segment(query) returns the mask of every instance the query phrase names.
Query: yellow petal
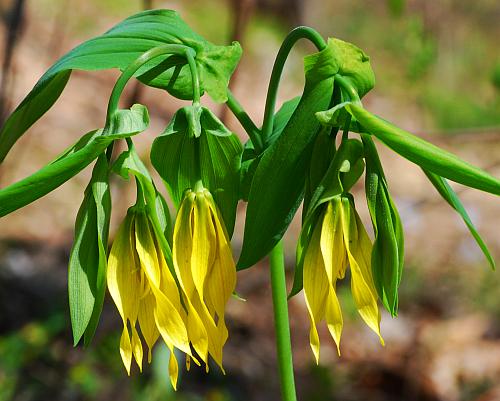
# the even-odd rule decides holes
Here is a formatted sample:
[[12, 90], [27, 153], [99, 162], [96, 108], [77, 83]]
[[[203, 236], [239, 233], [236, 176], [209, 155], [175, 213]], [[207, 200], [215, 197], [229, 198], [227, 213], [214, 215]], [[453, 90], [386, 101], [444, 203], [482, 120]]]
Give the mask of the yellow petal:
[[202, 360], [208, 364], [208, 334], [204, 323], [200, 317], [197, 309], [193, 306], [192, 299], [198, 297], [191, 273], [192, 237], [192, 216], [194, 201], [194, 193], [188, 193], [182, 201], [174, 227], [173, 248], [173, 252], [174, 268], [182, 290], [184, 303], [187, 309], [187, 325], [189, 338], [192, 343], [194, 348]]
[[341, 219], [340, 217], [339, 202], [332, 201], [328, 203], [324, 216], [322, 226], [320, 244], [325, 266], [329, 281], [332, 286], [335, 286], [337, 278], [342, 278], [345, 274], [347, 260], [342, 230]]
[[107, 274], [107, 283], [110, 294], [120, 314], [125, 326], [127, 319], [135, 321], [137, 314], [141, 289], [140, 276], [137, 268], [134, 264], [133, 253], [131, 246], [131, 235], [133, 223], [133, 215], [129, 212], [124, 221], [119, 228], [109, 256]]
[[145, 213], [138, 213], [135, 220], [135, 244], [141, 267], [147, 278], [151, 287], [160, 288], [160, 265], [156, 249], [151, 232], [150, 222]]
[[130, 376], [131, 365], [132, 359], [132, 346], [130, 341], [130, 337], [126, 326], [124, 326], [120, 341], [120, 354], [128, 375]]
[[202, 193], [197, 193], [195, 204], [193, 211], [193, 231], [191, 263], [191, 272], [195, 286], [201, 299], [204, 299], [204, 287], [207, 276], [212, 267], [216, 256], [215, 231], [210, 214], [209, 206], [205, 197]]
[[152, 355], [152, 349], [158, 339], [160, 334], [157, 328], [156, 323], [154, 316], [154, 310], [156, 307], [156, 303], [155, 298], [152, 291], [150, 291], [147, 296], [142, 299], [140, 303], [138, 318], [139, 323], [141, 332], [148, 347], [148, 363], [151, 363]]
[[382, 344], [384, 343], [380, 333], [380, 320], [381, 318], [377, 303], [377, 297], [370, 284], [373, 280], [371, 273], [371, 267], [366, 259], [361, 248], [359, 238], [363, 238], [365, 234], [362, 224], [358, 227], [356, 220], [356, 211], [352, 208], [348, 199], [342, 199], [342, 219], [344, 234], [344, 240], [346, 245], [351, 271], [351, 290], [359, 313], [365, 322], [379, 337]]
[[236, 269], [232, 254], [230, 242], [223, 222], [214, 203], [211, 204], [211, 219], [215, 224], [217, 249], [217, 256], [214, 262], [206, 283], [207, 291], [206, 302], [209, 309], [213, 309], [217, 315], [218, 319], [217, 326], [220, 326], [221, 336], [228, 331], [224, 331], [225, 325], [219, 325], [219, 322], [224, 323], [224, 314], [226, 305], [231, 296], [236, 286]]
[[169, 366], [169, 375], [172, 386], [176, 391], [177, 389], [178, 371], [179, 371], [178, 367], [178, 363], [175, 354], [173, 347], [169, 347], [170, 351]]
[[309, 313], [310, 323], [310, 344], [317, 363], [319, 363], [320, 345], [319, 337], [316, 326], [325, 317], [325, 308], [329, 291], [329, 284], [320, 247], [321, 224], [317, 224], [314, 230], [312, 237], [306, 250], [303, 267], [303, 285], [306, 304]]
[[142, 343], [140, 339], [136, 329], [134, 325], [133, 324], [131, 328], [132, 334], [132, 339], [131, 344], [132, 352], [140, 371], [142, 372], [143, 350]]
[[[206, 304], [201, 301], [196, 292], [194, 296], [191, 300], [192, 306], [196, 311], [207, 333], [208, 345], [208, 352], [221, 369], [223, 372], [222, 359], [222, 350], [225, 340], [224, 336], [217, 327], [213, 318], [210, 314]], [[207, 368], [208, 364], [206, 364]]]
[[174, 227], [173, 242], [173, 253], [174, 267], [177, 277], [182, 288], [188, 298], [192, 298], [195, 287], [191, 272], [191, 260], [193, 241], [192, 235], [193, 231], [192, 216], [194, 201], [194, 193], [188, 193], [182, 201]]
[[164, 341], [168, 344], [172, 344], [187, 354], [191, 355], [191, 351], [186, 326], [179, 312], [165, 295], [160, 290], [153, 290], [156, 300], [156, 308], [154, 312], [155, 320], [159, 331]]
[[325, 312], [325, 317], [328, 329], [337, 347], [338, 354], [340, 357], [340, 343], [343, 326], [343, 320], [339, 301], [336, 294], [335, 290], [332, 288], [330, 288], [326, 303]]

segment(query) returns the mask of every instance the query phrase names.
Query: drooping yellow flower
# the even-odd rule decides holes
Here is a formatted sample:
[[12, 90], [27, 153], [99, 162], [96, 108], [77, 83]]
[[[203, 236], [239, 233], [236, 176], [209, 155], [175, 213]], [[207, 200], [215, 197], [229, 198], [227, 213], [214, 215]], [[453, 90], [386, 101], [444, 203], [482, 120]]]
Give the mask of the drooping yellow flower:
[[[218, 209], [209, 191], [204, 188], [194, 191], [188, 190], [185, 194], [180, 207], [174, 228], [173, 247], [173, 257], [176, 274], [180, 284], [187, 297], [188, 319], [192, 316], [198, 316], [202, 321], [208, 336], [208, 351], [217, 364], [222, 368], [222, 349], [228, 337], [224, 316], [226, 303], [235, 289], [236, 281], [236, 269], [232, 255], [229, 237]], [[197, 350], [203, 360], [207, 362], [203, 355]]]
[[137, 206], [130, 209], [118, 231], [109, 256], [107, 276], [108, 289], [115, 303], [123, 321], [123, 330], [120, 342], [120, 353], [126, 369], [129, 375], [133, 357], [142, 371], [143, 349], [142, 342], [138, 333], [138, 327], [148, 348], [148, 361], [151, 362], [151, 350], [160, 335], [170, 350], [169, 374], [173, 387], [176, 388], [178, 372], [178, 366], [174, 351], [176, 347], [191, 357], [188, 332], [186, 325], [186, 314], [182, 306], [179, 291], [173, 276], [168, 267], [155, 235], [153, 227], [145, 210]]
[[381, 317], [377, 303], [377, 295], [371, 270], [371, 254], [372, 244], [360, 219], [350, 200], [346, 197], [336, 197], [325, 205], [319, 217], [306, 250], [303, 263], [303, 287], [311, 325], [310, 332], [310, 344], [317, 362], [319, 362], [320, 342], [316, 325], [325, 319], [329, 331], [336, 344], [340, 355], [340, 339], [343, 326], [343, 321], [339, 301], [336, 294], [336, 281], [345, 277], [346, 267], [350, 265], [351, 277], [351, 290], [356, 307], [363, 320], [379, 336], [382, 346], [384, 343], [380, 333], [380, 321]]

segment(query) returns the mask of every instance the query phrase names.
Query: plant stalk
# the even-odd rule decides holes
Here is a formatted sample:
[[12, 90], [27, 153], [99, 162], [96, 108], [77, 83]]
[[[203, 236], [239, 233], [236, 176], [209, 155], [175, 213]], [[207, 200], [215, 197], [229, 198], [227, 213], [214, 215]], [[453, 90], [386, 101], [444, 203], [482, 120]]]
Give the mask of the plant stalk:
[[282, 401], [297, 401], [294, 377], [293, 364], [289, 323], [285, 275], [284, 254], [282, 241], [280, 241], [273, 249], [269, 255], [274, 316], [275, 330], [281, 389]]
[[[294, 377], [292, 350], [291, 344], [285, 275], [284, 256], [283, 244], [280, 240], [269, 255], [271, 275], [271, 282], [276, 340], [282, 400], [287, 401], [297, 401]], [[274, 63], [267, 94], [263, 124], [261, 134], [261, 140], [264, 146], [263, 151], [269, 144], [269, 138], [273, 130], [275, 106], [277, 97], [278, 88], [286, 60], [295, 43], [301, 39], [308, 39], [316, 46], [318, 50], [322, 50], [327, 44], [318, 32], [311, 28], [302, 26], [294, 29], [287, 36], [281, 46]]]

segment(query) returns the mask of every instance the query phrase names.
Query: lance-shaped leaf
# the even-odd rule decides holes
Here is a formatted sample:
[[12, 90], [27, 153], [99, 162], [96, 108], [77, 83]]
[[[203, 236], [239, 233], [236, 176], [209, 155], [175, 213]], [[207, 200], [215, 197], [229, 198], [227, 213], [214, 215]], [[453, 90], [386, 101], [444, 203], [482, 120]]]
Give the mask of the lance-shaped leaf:
[[242, 147], [238, 137], [226, 128], [223, 124], [209, 109], [199, 106], [189, 106], [181, 109], [175, 114], [171, 122], [163, 133], [155, 139], [151, 149], [151, 160], [153, 165], [163, 179], [176, 206], [180, 205], [185, 189], [194, 188], [197, 180], [201, 178], [203, 184], [212, 194], [213, 198], [221, 212], [229, 234], [233, 232], [237, 204], [239, 196], [239, 181]]
[[495, 262], [485, 243], [479, 234], [471, 220], [465, 208], [461, 202], [458, 196], [445, 179], [427, 170], [423, 169], [424, 173], [442, 197], [460, 215], [480, 248], [484, 254], [492, 269], [495, 270]]
[[278, 139], [264, 152], [255, 172], [250, 191], [248, 200], [243, 247], [239, 262], [239, 268], [247, 268], [254, 264], [268, 253], [279, 241], [292, 219], [303, 197], [307, 169], [303, 167], [309, 165], [312, 147], [320, 126], [313, 116], [315, 112], [328, 106], [332, 97], [333, 85], [332, 71], [337, 70], [331, 48], [326, 49], [305, 58], [306, 84], [299, 103]]
[[85, 191], [84, 199], [78, 213], [75, 225], [75, 237], [70, 256], [68, 274], [68, 288], [70, 313], [75, 346], [83, 336], [85, 345], [90, 344], [100, 318], [106, 287], [107, 245], [111, 207], [111, 201], [108, 178], [108, 161], [103, 153], [98, 159], [93, 171], [91, 180]]
[[[177, 12], [170, 10], [149, 10], [129, 17], [102, 35], [86, 41], [69, 52], [56, 62], [40, 79], [32, 90], [8, 119], [0, 132], [0, 163], [4, 158], [9, 150], [19, 137], [51, 107], [63, 91], [72, 70], [97, 70], [117, 68], [123, 70], [143, 53], [155, 47], [167, 44], [185, 45], [196, 51], [195, 61], [199, 71], [201, 90], [205, 89], [216, 102], [224, 102], [227, 98], [227, 87], [229, 79], [241, 57], [241, 47], [236, 41], [230, 46], [215, 46], [196, 33], [181, 19]], [[165, 89], [175, 96], [189, 100], [193, 94], [190, 69], [183, 57], [166, 55], [152, 60], [137, 72], [138, 78], [147, 85]]]
[[361, 174], [357, 167], [352, 169], [350, 168], [359, 165], [358, 161], [362, 158], [362, 145], [359, 140], [349, 139], [343, 142], [332, 158], [327, 169], [315, 187], [310, 199], [307, 209], [304, 207], [303, 216], [303, 223], [296, 251], [296, 263], [293, 286], [289, 296], [290, 298], [300, 292], [303, 286], [303, 267], [304, 257], [319, 217], [326, 206], [326, 203], [343, 194], [349, 196], [347, 193], [359, 178]]
[[372, 270], [376, 289], [385, 307], [392, 316], [396, 316], [398, 307], [398, 288], [401, 280], [404, 263], [404, 235], [401, 220], [396, 207], [390, 195], [384, 172], [374, 143], [370, 135], [362, 134], [366, 164], [365, 188], [367, 201], [375, 236], [372, 252]]
[[[242, 158], [240, 181], [240, 198], [247, 202], [253, 177], [261, 158], [261, 155], [257, 154], [251, 141], [250, 140], [245, 143]], [[300, 101], [300, 96], [296, 97], [283, 103], [279, 110], [274, 114], [273, 123], [273, 129], [271, 134], [268, 139], [268, 146], [272, 145], [281, 134], [297, 107]]]
[[143, 131], [147, 128], [149, 121], [147, 109], [143, 106], [136, 104], [129, 110], [120, 110], [113, 116], [108, 128], [93, 131], [83, 136], [80, 140], [52, 162], [31, 175], [0, 190], [0, 218], [28, 204], [45, 195], [61, 185], [81, 171], [100, 155], [113, 140], [129, 137]]
[[468, 163], [453, 154], [438, 147], [386, 121], [364, 109], [359, 103], [346, 102], [327, 111], [317, 113], [317, 118], [324, 124], [329, 125], [331, 120], [334, 126], [337, 122], [339, 110], [344, 107], [359, 123], [363, 127], [363, 131], [375, 136], [384, 144], [402, 156], [423, 168], [438, 175], [470, 187], [494, 194], [500, 195], [500, 181], [483, 170]]
[[128, 150], [123, 152], [117, 159], [113, 166], [113, 170], [125, 179], [129, 179], [130, 175], [136, 176], [137, 184], [141, 187], [145, 202], [147, 208], [155, 231], [156, 237], [160, 240], [160, 244], [168, 265], [174, 275], [171, 247], [169, 241], [171, 234], [172, 226], [170, 213], [166, 202], [163, 197], [157, 190], [148, 170], [140, 158], [131, 142]]

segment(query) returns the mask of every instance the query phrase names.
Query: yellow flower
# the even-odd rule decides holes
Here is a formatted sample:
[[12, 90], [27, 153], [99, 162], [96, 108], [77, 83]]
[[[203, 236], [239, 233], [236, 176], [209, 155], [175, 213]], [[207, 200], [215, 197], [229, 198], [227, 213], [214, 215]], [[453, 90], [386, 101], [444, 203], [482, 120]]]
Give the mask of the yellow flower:
[[126, 369], [129, 375], [133, 357], [142, 372], [143, 346], [137, 330], [139, 327], [148, 349], [148, 361], [151, 362], [151, 350], [160, 335], [170, 350], [169, 374], [173, 387], [176, 388], [178, 369], [177, 361], [174, 352], [174, 347], [191, 356], [188, 333], [185, 322], [186, 314], [182, 306], [179, 291], [173, 276], [168, 267], [159, 245], [151, 222], [145, 210], [138, 207], [134, 207], [129, 210], [125, 219], [118, 231], [109, 256], [107, 275], [108, 288], [123, 321], [123, 330], [120, 342], [120, 353]]
[[344, 278], [347, 266], [351, 268], [351, 291], [358, 311], [365, 322], [379, 337], [383, 346], [384, 343], [380, 333], [380, 314], [377, 303], [377, 295], [371, 270], [371, 254], [372, 244], [360, 219], [350, 200], [345, 197], [337, 197], [324, 205], [305, 253], [303, 265], [303, 284], [306, 304], [308, 309], [311, 324], [310, 333], [310, 344], [317, 362], [319, 362], [320, 343], [316, 325], [324, 319], [340, 354], [340, 341], [343, 325], [343, 321], [339, 302], [336, 293], [336, 280]]
[[[174, 229], [173, 246], [173, 257], [175, 269], [180, 285], [187, 297], [188, 319], [195, 317], [200, 318], [208, 336], [208, 352], [222, 370], [222, 349], [228, 337], [228, 332], [225, 324], [224, 315], [226, 303], [235, 289], [236, 281], [236, 270], [231, 250], [230, 241], [223, 220], [209, 191], [204, 188], [194, 191], [188, 190], [184, 195], [178, 214]], [[197, 348], [197, 352], [206, 363], [206, 357]]]

